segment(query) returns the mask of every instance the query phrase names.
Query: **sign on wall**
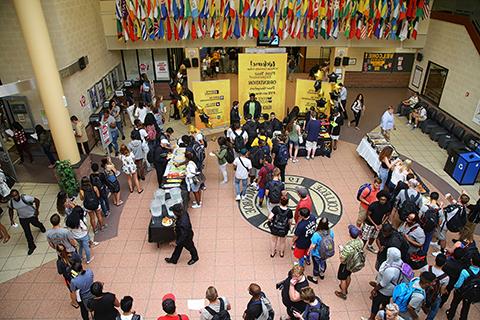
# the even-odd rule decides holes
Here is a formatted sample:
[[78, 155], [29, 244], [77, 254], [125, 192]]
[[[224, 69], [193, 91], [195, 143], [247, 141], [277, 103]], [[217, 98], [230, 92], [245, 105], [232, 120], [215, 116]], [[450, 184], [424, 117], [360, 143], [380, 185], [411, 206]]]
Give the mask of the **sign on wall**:
[[315, 81], [311, 80], [297, 79], [296, 82], [296, 86], [295, 105], [299, 107], [301, 112], [307, 111], [312, 107], [316, 107], [316, 100], [318, 99], [318, 95], [315, 91], [314, 86]]
[[411, 72], [414, 60], [414, 53], [366, 53], [364, 54], [363, 69], [364, 72]]
[[[217, 127], [225, 125], [229, 123], [230, 99], [230, 80], [216, 80], [214, 81], [196, 81], [192, 82], [192, 89], [196, 104], [204, 108], [204, 112], [210, 117], [210, 121], [213, 127]], [[201, 129], [206, 127], [201, 121], [199, 117], [199, 112], [196, 112], [196, 116], [195, 123], [197, 128]]]
[[155, 64], [155, 69], [156, 79], [159, 80], [169, 80], [169, 74], [168, 61], [167, 61], [161, 60], [163, 61], [156, 61]]
[[285, 99], [287, 54], [280, 53], [278, 54], [239, 54], [239, 71], [238, 86], [240, 109], [240, 114], [243, 114], [243, 105], [249, 98], [249, 93], [254, 93], [262, 106], [262, 113], [276, 112], [277, 118], [283, 118], [285, 113]]

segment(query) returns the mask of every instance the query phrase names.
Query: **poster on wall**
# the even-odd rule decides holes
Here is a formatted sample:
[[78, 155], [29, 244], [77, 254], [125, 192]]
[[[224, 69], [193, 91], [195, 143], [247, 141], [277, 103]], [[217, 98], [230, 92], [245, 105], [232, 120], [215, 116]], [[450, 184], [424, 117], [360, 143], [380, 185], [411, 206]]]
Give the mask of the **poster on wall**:
[[392, 72], [411, 72], [413, 67], [415, 55], [414, 53], [395, 53], [394, 56], [394, 63], [392, 68]]
[[168, 80], [170, 79], [169, 74], [168, 61], [164, 61], [162, 60], [160, 61], [156, 61], [155, 64], [155, 69], [156, 79], [159, 80]]
[[92, 111], [95, 111], [98, 107], [99, 106], [97, 94], [95, 86], [94, 86], [88, 90], [87, 89], [90, 100], [90, 105], [92, 109]]
[[[192, 82], [192, 91], [194, 94], [196, 104], [204, 108], [205, 113], [210, 117], [210, 121], [213, 127], [223, 126], [229, 124], [230, 100], [230, 80], [216, 80], [214, 81], [196, 81]], [[200, 121], [199, 114], [197, 111], [195, 122], [197, 128], [200, 129], [205, 128], [205, 124]]]
[[307, 111], [312, 107], [316, 107], [316, 100], [318, 99], [318, 95], [315, 91], [314, 86], [315, 80], [296, 79], [295, 105], [299, 107], [301, 112]]
[[477, 104], [476, 110], [473, 118], [473, 122], [477, 124], [478, 125], [480, 125], [480, 99]]
[[275, 112], [278, 119], [283, 119], [285, 112], [285, 100], [287, 53], [279, 53], [277, 54], [239, 54], [239, 73], [238, 86], [240, 109], [240, 114], [243, 114], [243, 105], [249, 98], [249, 93], [254, 93], [257, 99], [260, 103], [262, 107], [262, 113], [266, 113]]
[[98, 99], [98, 103], [100, 107], [106, 99], [105, 92], [104, 88], [103, 83], [102, 81], [99, 81], [95, 86], [97, 93]]
[[363, 69], [364, 72], [392, 72], [392, 67], [394, 63], [394, 53], [366, 53], [364, 54]]

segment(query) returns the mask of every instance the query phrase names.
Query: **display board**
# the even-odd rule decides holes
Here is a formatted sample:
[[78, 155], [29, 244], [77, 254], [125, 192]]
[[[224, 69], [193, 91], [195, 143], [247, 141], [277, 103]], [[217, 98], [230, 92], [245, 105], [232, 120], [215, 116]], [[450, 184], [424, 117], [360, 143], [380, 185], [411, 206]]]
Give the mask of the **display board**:
[[312, 80], [296, 79], [295, 105], [299, 107], [301, 112], [307, 111], [312, 107], [316, 107], [316, 100], [318, 99], [318, 95], [315, 91], [314, 86], [315, 82], [316, 81]]
[[413, 66], [415, 54], [413, 53], [369, 53], [367, 52], [364, 54], [363, 69], [364, 72], [411, 72]]
[[[194, 95], [195, 103], [199, 106], [203, 107], [206, 114], [210, 117], [210, 121], [213, 127], [217, 127], [225, 125], [229, 123], [230, 99], [230, 80], [215, 80], [213, 81], [196, 81], [192, 82], [192, 91]], [[196, 112], [195, 126], [199, 129], [205, 128], [205, 124], [200, 121], [199, 112]]]
[[286, 71], [287, 61], [287, 53], [279, 53], [277, 54], [239, 54], [239, 69], [238, 86], [240, 109], [240, 114], [243, 115], [243, 105], [249, 98], [249, 93], [254, 93], [257, 99], [260, 103], [262, 107], [262, 113], [266, 113], [275, 112], [278, 119], [282, 119], [285, 114], [285, 94], [287, 70]]

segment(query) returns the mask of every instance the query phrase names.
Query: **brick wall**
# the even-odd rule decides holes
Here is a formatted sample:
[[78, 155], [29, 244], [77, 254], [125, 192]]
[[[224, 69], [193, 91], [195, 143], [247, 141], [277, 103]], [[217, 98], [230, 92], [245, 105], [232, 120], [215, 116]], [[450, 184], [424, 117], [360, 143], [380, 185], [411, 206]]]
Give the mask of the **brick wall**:
[[[88, 97], [87, 90], [118, 64], [121, 62], [120, 53], [107, 50], [104, 36], [102, 20], [99, 14], [100, 10], [99, 0], [41, 0], [57, 64], [59, 69], [74, 62], [82, 56], [88, 55], [89, 63], [86, 69], [62, 80], [65, 95], [67, 99], [70, 114], [75, 114], [80, 118], [86, 121], [92, 112], [88, 107], [82, 108], [79, 103], [81, 95]], [[26, 79], [33, 78], [33, 71], [13, 4], [10, 0], [0, 1], [0, 79], [5, 83]], [[40, 112], [43, 108], [39, 99], [30, 99], [31, 108], [36, 122], [41, 123]]]
[[[480, 102], [480, 56], [464, 26], [448, 22], [432, 19], [429, 26], [429, 31], [425, 46], [422, 51], [424, 58], [421, 62], [415, 61], [413, 71], [417, 65], [424, 69], [420, 82], [420, 90], [423, 86], [427, 69], [428, 62], [431, 61], [449, 70], [441, 99], [439, 105], [439, 107], [467, 126], [480, 133], [480, 126], [472, 121], [477, 107]], [[413, 90], [419, 90], [412, 86], [410, 81], [410, 88]]]
[[408, 87], [410, 76], [410, 72], [401, 72], [385, 73], [347, 71], [345, 75], [345, 85], [348, 87], [358, 87], [362, 88], [371, 87], [400, 88], [404, 88]]

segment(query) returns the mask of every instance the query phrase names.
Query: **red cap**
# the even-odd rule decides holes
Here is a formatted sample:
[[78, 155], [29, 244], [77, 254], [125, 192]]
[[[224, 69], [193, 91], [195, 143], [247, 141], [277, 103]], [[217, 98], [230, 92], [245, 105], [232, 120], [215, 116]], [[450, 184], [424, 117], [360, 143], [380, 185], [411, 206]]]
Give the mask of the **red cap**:
[[176, 300], [175, 296], [171, 293], [167, 293], [169, 294], [165, 294], [162, 299], [162, 302], [166, 301], [164, 300], [170, 299], [174, 301]]

